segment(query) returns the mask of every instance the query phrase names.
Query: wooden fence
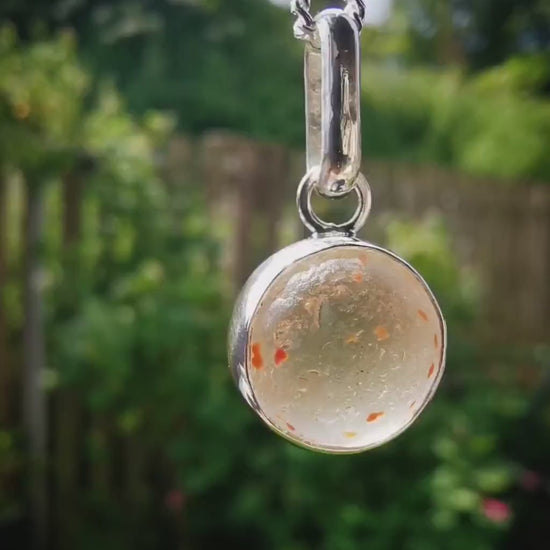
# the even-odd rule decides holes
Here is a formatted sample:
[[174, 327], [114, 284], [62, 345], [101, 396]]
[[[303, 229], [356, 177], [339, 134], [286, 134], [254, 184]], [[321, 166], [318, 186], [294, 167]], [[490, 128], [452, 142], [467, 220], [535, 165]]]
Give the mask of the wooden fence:
[[[453, 237], [453, 246], [460, 261], [476, 270], [484, 292], [481, 321], [484, 336], [491, 341], [533, 344], [550, 342], [550, 185], [506, 182], [468, 177], [441, 168], [366, 160], [364, 169], [374, 193], [373, 215], [364, 236], [374, 240], [380, 239], [380, 226], [389, 213], [408, 218], [420, 218], [431, 212], [440, 213]], [[213, 220], [234, 220], [230, 225], [220, 228], [220, 234], [224, 236], [228, 269], [233, 270], [235, 283], [240, 284], [259, 260], [278, 247], [300, 237], [303, 233], [294, 208], [295, 189], [304, 171], [303, 155], [275, 145], [263, 144], [223, 133], [213, 133], [192, 144], [182, 137], [173, 142], [168, 162], [173, 178], [195, 178], [206, 185]]]

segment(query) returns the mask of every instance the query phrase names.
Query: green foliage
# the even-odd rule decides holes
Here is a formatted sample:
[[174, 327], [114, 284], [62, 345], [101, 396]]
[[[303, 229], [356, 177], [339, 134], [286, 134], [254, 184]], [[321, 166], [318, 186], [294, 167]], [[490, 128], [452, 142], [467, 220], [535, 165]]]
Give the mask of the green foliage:
[[519, 56], [512, 57], [503, 63], [478, 74], [475, 79], [476, 86], [482, 93], [499, 95], [513, 93], [525, 96], [542, 94], [545, 85], [550, 79], [550, 58], [546, 55]]
[[547, 53], [548, 41], [548, 29], [550, 21], [550, 7], [547, 0], [525, 0], [518, 2], [511, 0], [454, 0], [450, 1], [428, 0], [411, 0], [407, 2], [394, 2], [394, 8], [401, 20], [401, 35], [407, 40], [407, 47], [400, 52], [401, 57], [420, 64], [440, 64], [466, 65], [478, 69], [500, 64], [509, 57], [527, 52]]
[[471, 174], [483, 176], [495, 176], [505, 179], [537, 179], [544, 181], [550, 180], [550, 166], [547, 153], [547, 145], [550, 139], [550, 104], [546, 101], [525, 96], [525, 89], [536, 85], [536, 75], [529, 85], [517, 76], [525, 65], [530, 67], [532, 60], [517, 60], [488, 73], [468, 80], [455, 71], [435, 72], [425, 69], [399, 71], [372, 66], [365, 67], [364, 117], [365, 123], [364, 136], [365, 148], [371, 155], [397, 158], [417, 162], [433, 162], [450, 166]]
[[88, 77], [77, 62], [73, 39], [69, 33], [51, 41], [39, 41], [22, 48], [12, 27], [6, 25], [0, 29], [0, 115], [2, 122], [0, 133], [0, 143], [4, 169], [10, 166], [19, 168], [24, 167], [28, 176], [45, 178], [50, 174], [58, 173], [69, 165], [79, 145], [78, 122], [81, 114], [84, 94], [88, 84]]
[[[22, 459], [21, 453], [18, 451], [14, 435], [10, 432], [5, 430], [0, 430], [0, 479], [13, 479], [16, 475], [20, 474]], [[19, 517], [21, 513], [21, 503], [12, 487], [5, 491], [0, 491], [0, 522]]]
[[123, 5], [105, 4], [96, 12], [103, 23], [98, 27], [91, 19], [80, 21], [83, 53], [99, 73], [114, 78], [118, 87], [127, 99], [132, 110], [139, 112], [152, 108], [174, 111], [181, 131], [198, 133], [211, 128], [232, 128], [257, 137], [286, 141], [297, 145], [302, 143], [303, 129], [301, 53], [294, 41], [288, 25], [288, 14], [266, 1], [259, 0], [178, 2], [161, 0], [152, 4], [127, 3]]

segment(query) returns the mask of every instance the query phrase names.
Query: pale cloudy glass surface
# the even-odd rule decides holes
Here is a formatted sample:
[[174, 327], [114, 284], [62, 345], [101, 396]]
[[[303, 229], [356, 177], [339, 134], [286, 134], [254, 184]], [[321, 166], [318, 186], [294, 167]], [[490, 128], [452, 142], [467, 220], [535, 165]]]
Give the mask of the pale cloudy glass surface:
[[355, 246], [333, 248], [316, 253], [291, 265], [272, 283], [259, 304], [250, 327], [248, 377], [253, 393], [262, 413], [275, 428], [297, 442], [310, 447], [334, 451], [356, 451], [376, 446], [395, 436], [411, 423], [430, 398], [440, 379], [443, 359], [444, 329], [437, 307], [425, 285], [406, 265], [384, 251]]

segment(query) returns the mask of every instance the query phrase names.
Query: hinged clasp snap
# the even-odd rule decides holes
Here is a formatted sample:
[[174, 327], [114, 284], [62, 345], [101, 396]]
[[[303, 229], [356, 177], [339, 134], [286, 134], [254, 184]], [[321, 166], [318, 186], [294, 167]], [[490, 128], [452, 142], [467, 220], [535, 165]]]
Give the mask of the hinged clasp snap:
[[336, 198], [347, 194], [353, 189], [361, 167], [360, 65], [360, 30], [353, 18], [342, 9], [329, 9], [320, 13], [315, 19], [315, 31], [306, 45], [305, 58], [306, 113], [307, 137], [307, 166], [309, 175], [316, 170], [316, 190], [327, 198]]

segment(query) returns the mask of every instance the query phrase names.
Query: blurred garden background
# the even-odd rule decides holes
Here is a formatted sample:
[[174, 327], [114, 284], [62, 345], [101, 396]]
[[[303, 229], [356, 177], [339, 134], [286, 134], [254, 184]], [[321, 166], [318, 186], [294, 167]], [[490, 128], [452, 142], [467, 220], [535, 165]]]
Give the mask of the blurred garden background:
[[[304, 171], [303, 45], [294, 39], [287, 1], [258, 0], [2, 0], [0, 8], [0, 549], [173, 549], [203, 550], [238, 547], [271, 550], [548, 550], [550, 542], [550, 1], [538, 0], [368, 0], [369, 25], [363, 34], [363, 101], [364, 169], [374, 191], [374, 213], [362, 236], [388, 246], [412, 262], [432, 285], [447, 317], [450, 341], [447, 374], [433, 403], [414, 426], [393, 443], [359, 456], [330, 457], [295, 448], [267, 430], [242, 401], [226, 369], [226, 330], [235, 293], [257, 263], [278, 248], [304, 236], [293, 204], [296, 186]], [[317, 206], [339, 216], [353, 206], [340, 201]], [[328, 3], [314, 0], [315, 11]]]

